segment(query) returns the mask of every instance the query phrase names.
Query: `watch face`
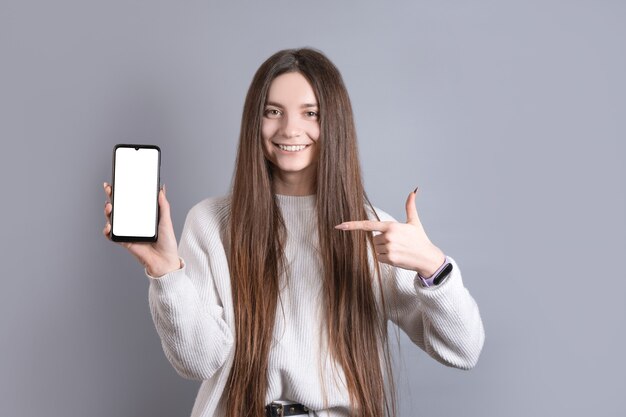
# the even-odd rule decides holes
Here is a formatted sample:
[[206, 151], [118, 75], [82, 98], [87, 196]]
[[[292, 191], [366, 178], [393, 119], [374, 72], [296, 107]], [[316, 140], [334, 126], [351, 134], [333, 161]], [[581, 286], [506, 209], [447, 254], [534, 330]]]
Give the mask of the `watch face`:
[[452, 271], [453, 267], [452, 263], [448, 263], [440, 273], [434, 278], [433, 283], [435, 285], [439, 285], [444, 279], [444, 278], [448, 276], [451, 271]]

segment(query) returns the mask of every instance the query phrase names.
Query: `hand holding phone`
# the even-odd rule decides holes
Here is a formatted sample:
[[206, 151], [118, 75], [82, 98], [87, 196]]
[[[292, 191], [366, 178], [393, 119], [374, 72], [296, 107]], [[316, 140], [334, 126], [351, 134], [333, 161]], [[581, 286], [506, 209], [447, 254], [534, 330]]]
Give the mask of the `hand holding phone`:
[[[155, 199], [158, 206], [158, 218], [154, 221], [157, 226], [155, 233], [151, 231], [146, 234], [157, 236], [156, 242], [141, 236], [145, 239], [124, 239], [116, 241], [125, 248], [144, 266], [148, 269], [148, 273], [154, 277], [158, 277], [181, 267], [178, 255], [178, 247], [170, 213], [170, 206], [165, 194], [165, 186], [159, 191], [157, 187]], [[112, 217], [113, 207], [111, 200], [115, 193], [112, 186], [105, 182], [103, 186], [107, 199], [104, 206], [104, 214], [107, 222], [102, 232], [108, 239], [112, 241]], [[121, 177], [118, 177], [118, 186], [122, 185]], [[118, 204], [122, 194], [118, 194]], [[153, 213], [150, 207], [147, 212]], [[121, 210], [116, 213], [120, 215]]]

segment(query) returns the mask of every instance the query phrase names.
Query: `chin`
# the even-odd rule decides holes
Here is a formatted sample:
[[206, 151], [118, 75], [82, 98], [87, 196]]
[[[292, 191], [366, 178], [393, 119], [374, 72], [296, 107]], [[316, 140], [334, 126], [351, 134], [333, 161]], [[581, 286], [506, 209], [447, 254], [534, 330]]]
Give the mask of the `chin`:
[[300, 164], [302, 165], [294, 164], [274, 164], [276, 169], [282, 172], [289, 173], [295, 173], [302, 172], [310, 168], [310, 165], [306, 164]]

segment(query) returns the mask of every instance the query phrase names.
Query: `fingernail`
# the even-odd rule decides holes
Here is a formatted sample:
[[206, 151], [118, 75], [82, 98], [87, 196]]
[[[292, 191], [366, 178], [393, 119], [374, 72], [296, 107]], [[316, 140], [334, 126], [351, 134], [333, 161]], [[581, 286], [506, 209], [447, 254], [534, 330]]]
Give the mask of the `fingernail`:
[[103, 182], [103, 188], [106, 189], [106, 182]]
[[347, 224], [341, 223], [343, 224], [340, 224], [334, 227], [337, 229], [346, 230], [347, 230], [349, 226]]
[[414, 191], [412, 192], [416, 193], [419, 188], [420, 187], [416, 187]]

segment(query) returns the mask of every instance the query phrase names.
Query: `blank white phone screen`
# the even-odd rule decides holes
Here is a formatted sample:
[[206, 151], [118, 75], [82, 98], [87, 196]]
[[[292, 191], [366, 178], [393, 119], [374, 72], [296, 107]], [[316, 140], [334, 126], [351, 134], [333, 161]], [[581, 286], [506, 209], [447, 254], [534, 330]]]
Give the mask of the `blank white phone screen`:
[[158, 184], [159, 157], [157, 149], [143, 148], [136, 149], [120, 147], [116, 149], [113, 208], [113, 234], [117, 236], [150, 237], [154, 236], [156, 231]]

